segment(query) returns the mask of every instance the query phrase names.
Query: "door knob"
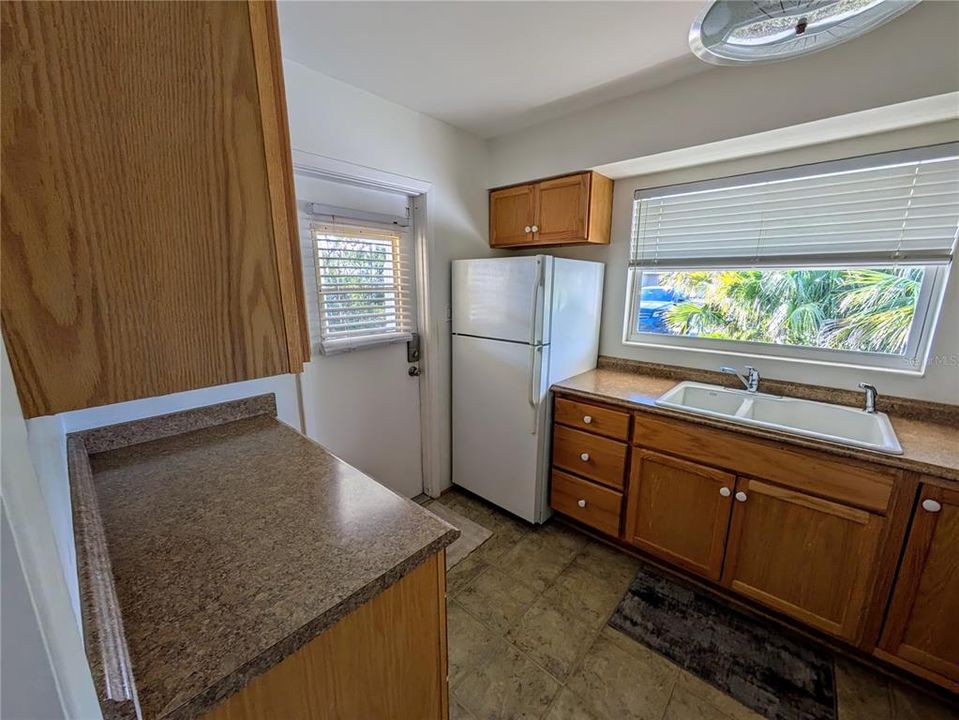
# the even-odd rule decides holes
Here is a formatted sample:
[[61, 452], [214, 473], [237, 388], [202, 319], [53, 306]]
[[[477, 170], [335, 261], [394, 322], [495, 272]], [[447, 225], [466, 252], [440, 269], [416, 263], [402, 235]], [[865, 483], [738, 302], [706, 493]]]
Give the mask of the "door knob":
[[735, 499], [739, 502], [746, 502], [747, 498], [747, 496], [745, 492], [740, 491], [735, 494]]
[[538, 226], [534, 225], [531, 227], [531, 231], [534, 233], [538, 232], [539, 229]]
[[526, 233], [530, 233], [532, 231], [530, 226], [525, 226], [524, 230]]
[[722, 497], [728, 497], [731, 495], [731, 491], [729, 487], [722, 486], [724, 487], [721, 487], [719, 492]]
[[929, 512], [936, 513], [940, 512], [941, 508], [941, 505], [938, 501], [928, 498], [922, 501], [922, 505], [923, 509]]
[[585, 452], [580, 455], [581, 460], [584, 462], [588, 462], [590, 458], [589, 454]]
[[587, 415], [583, 417], [583, 420], [584, 424], [590, 424], [592, 421], [592, 417], [588, 415]]
[[586, 500], [582, 499], [578, 500], [577, 504], [580, 508], [584, 508], [588, 505], [587, 504]]
[[411, 377], [417, 377], [421, 375], [421, 371], [419, 367], [411, 365], [408, 370], [408, 375]]

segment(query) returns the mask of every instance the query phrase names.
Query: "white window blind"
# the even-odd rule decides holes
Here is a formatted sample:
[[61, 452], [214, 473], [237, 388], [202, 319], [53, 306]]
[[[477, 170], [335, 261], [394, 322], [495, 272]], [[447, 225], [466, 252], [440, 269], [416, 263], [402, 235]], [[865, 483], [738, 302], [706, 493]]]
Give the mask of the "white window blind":
[[338, 223], [314, 223], [310, 225], [315, 261], [320, 351], [326, 354], [383, 343], [409, 340], [415, 329], [415, 316], [412, 282], [412, 250], [406, 230]]
[[959, 144], [931, 147], [652, 190], [637, 191], [634, 206], [631, 265], [667, 268], [752, 267], [820, 262], [831, 264], [879, 262], [912, 262], [928, 264], [950, 262], [955, 251], [959, 213]]

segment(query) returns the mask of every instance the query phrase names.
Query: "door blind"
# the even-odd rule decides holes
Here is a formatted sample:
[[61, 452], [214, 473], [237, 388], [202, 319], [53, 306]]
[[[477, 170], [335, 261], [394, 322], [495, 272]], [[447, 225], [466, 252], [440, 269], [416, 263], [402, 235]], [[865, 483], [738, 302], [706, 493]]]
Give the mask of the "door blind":
[[634, 207], [631, 265], [689, 268], [761, 266], [821, 262], [825, 264], [910, 262], [943, 263], [953, 259], [959, 225], [959, 146], [949, 145], [745, 176], [637, 192]]
[[311, 223], [316, 275], [320, 349], [324, 354], [388, 342], [409, 340], [415, 330], [412, 279], [412, 253], [407, 233], [403, 230], [345, 224]]

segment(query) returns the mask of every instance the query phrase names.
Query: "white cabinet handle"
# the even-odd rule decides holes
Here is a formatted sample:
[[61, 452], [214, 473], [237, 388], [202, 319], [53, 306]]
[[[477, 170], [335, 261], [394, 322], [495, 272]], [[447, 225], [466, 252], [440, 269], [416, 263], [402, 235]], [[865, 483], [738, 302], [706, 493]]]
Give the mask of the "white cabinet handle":
[[922, 501], [922, 505], [923, 509], [929, 512], [936, 513], [940, 512], [941, 508], [941, 504], [937, 501], [932, 499], [926, 499]]
[[747, 498], [747, 496], [745, 492], [740, 491], [735, 494], [735, 499], [739, 502], [746, 502]]
[[577, 504], [580, 508], [584, 508], [588, 505], [587, 504], [586, 500], [582, 499], [578, 500]]
[[533, 225], [531, 229], [533, 233], [535, 233], [539, 231], [539, 230], [538, 226], [534, 225]]
[[588, 415], [587, 415], [583, 417], [583, 420], [584, 424], [590, 424], [592, 421], [592, 417]]
[[725, 486], [721, 487], [719, 492], [722, 497], [728, 497], [731, 495], [731, 491], [729, 487]]
[[588, 462], [590, 458], [589, 454], [585, 452], [580, 455], [581, 460], [584, 462]]
[[530, 233], [532, 231], [530, 226], [525, 226], [524, 230], [526, 233]]

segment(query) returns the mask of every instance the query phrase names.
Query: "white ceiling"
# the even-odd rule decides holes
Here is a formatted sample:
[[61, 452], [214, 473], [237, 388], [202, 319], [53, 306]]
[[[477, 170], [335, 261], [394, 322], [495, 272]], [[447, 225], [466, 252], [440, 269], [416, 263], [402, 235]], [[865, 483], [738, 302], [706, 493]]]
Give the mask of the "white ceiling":
[[653, 0], [641, 2], [312, 2], [288, 0], [279, 3], [281, 39], [284, 56], [344, 82], [488, 138], [659, 85], [708, 69], [687, 48], [689, 26], [706, 0]]

